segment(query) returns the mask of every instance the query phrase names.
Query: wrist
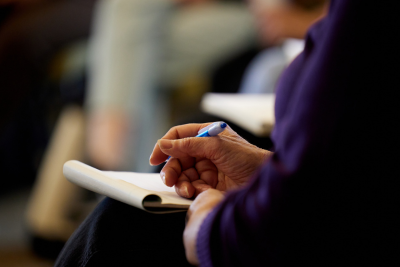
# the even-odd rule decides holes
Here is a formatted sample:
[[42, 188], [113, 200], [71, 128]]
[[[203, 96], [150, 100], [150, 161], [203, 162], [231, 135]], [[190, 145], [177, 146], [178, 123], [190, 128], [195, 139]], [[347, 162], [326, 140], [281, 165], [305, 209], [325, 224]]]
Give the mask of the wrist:
[[270, 151], [264, 149], [260, 149], [261, 151], [260, 150], [261, 155], [260, 160], [260, 165], [261, 165], [266, 161], [270, 159], [274, 153]]

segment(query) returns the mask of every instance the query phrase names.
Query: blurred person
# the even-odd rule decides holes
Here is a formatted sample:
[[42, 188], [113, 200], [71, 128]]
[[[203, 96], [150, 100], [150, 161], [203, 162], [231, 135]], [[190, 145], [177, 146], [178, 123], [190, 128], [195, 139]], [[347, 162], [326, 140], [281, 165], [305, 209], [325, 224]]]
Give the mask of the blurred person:
[[88, 116], [87, 149], [90, 160], [98, 167], [104, 169], [121, 169], [145, 172], [151, 169], [141, 155], [152, 149], [154, 141], [170, 126], [169, 105], [167, 100], [171, 94], [170, 89], [177, 87], [184, 77], [193, 73], [208, 75], [212, 67], [223, 60], [256, 44], [256, 37], [253, 18], [243, 3], [231, 1], [159, 0], [120, 0], [110, 1], [104, 0], [99, 2], [94, 23], [94, 35], [91, 40], [91, 56], [88, 97], [87, 102]]
[[266, 48], [256, 56], [249, 65], [245, 72], [239, 91], [241, 93], [274, 93], [276, 87], [276, 83], [280, 75], [286, 66], [303, 50], [304, 44], [303, 40], [309, 27], [318, 20], [325, 16], [328, 1], [324, 0], [248, 0], [251, 11], [255, 18], [259, 37], [261, 41]]
[[73, 42], [87, 38], [90, 28], [93, 6], [96, 0], [0, 0], [0, 86], [1, 90], [0, 103], [0, 167], [8, 178], [0, 182], [1, 191], [9, 189], [27, 182], [32, 182], [40, 159], [40, 155], [47, 143], [48, 133], [45, 107], [49, 106], [53, 93], [49, 93], [49, 71], [50, 65], [56, 54], [67, 45]]
[[310, 25], [325, 15], [328, 1], [326, 0], [248, 0], [250, 8], [256, 19], [257, 28], [262, 41], [265, 45], [279, 44], [287, 38], [304, 39], [306, 33]]
[[[368, 265], [393, 266], [399, 261], [397, 256], [398, 198], [396, 182], [398, 174], [397, 158], [399, 130], [393, 124], [398, 116], [396, 90], [398, 56], [394, 33], [399, 21], [394, 2], [377, 7], [375, 1], [347, 0], [332, 0], [326, 17], [311, 27], [307, 35], [305, 49], [287, 68], [278, 83], [276, 105], [276, 125], [273, 132], [274, 153], [255, 147], [229, 129], [214, 138], [195, 138], [197, 131], [208, 124], [190, 124], [172, 128], [156, 145], [150, 158], [150, 164], [157, 165], [172, 157], [160, 172], [166, 186], [175, 186], [177, 193], [183, 197], [196, 197], [187, 214], [187, 224], [183, 225], [184, 214], [177, 214], [175, 218], [153, 215], [108, 198], [100, 204], [69, 240], [55, 266], [109, 266], [114, 263], [119, 266], [151, 264], [185, 266], [180, 233], [183, 233], [186, 257], [191, 264], [205, 266], [307, 266]], [[379, 29], [371, 39], [371, 28]], [[364, 53], [377, 49], [380, 53]], [[373, 21], [370, 14], [376, 14]]]

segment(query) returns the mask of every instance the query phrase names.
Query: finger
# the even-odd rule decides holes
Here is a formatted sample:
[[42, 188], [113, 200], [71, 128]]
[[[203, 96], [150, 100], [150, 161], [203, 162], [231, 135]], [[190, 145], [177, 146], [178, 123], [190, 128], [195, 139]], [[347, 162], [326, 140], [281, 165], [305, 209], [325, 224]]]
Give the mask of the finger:
[[[187, 157], [185, 158], [176, 159], [178, 158], [172, 158], [168, 161], [160, 172], [160, 175], [163, 181], [167, 186], [171, 187], [176, 184], [179, 178], [185, 170], [186, 170], [194, 166], [195, 162], [195, 158]], [[190, 177], [193, 177], [193, 173], [189, 172]]]
[[[204, 181], [199, 179], [199, 175], [197, 170], [195, 168], [191, 168], [189, 169], [184, 171], [178, 181], [176, 185], [176, 192], [180, 195], [184, 197], [188, 197], [189, 198], [193, 196], [196, 196], [201, 193], [213, 187]], [[190, 182], [191, 184], [190, 185], [185, 182]]]
[[172, 187], [177, 182], [180, 175], [181, 175], [182, 169], [179, 160], [175, 158], [171, 158], [164, 166], [160, 172], [160, 175], [162, 180], [164, 184], [170, 187]]
[[175, 185], [175, 190], [177, 194], [185, 198], [190, 198], [194, 195], [196, 190], [195, 189], [190, 180], [189, 177], [187, 177], [185, 173], [182, 173], [178, 180], [178, 181]]
[[216, 159], [223, 155], [227, 153], [231, 150], [232, 142], [236, 142], [230, 139], [231, 137], [222, 136], [218, 136], [208, 137], [190, 137], [182, 139], [174, 140], [160, 139], [158, 142], [159, 147], [163, 153], [171, 156], [176, 158], [189, 157], [202, 158], [206, 158], [211, 160]]
[[178, 179], [178, 181], [175, 186], [176, 192], [181, 196], [186, 198], [190, 198], [194, 195], [196, 191], [194, 187], [191, 183], [199, 179], [199, 176], [197, 172], [194, 168], [189, 168], [181, 173], [181, 175]]
[[205, 182], [206, 184], [212, 186], [210, 187], [214, 188], [217, 186], [218, 180], [218, 170], [214, 163], [213, 164], [210, 160], [204, 159], [205, 160], [201, 160], [196, 163], [195, 167], [201, 180]]
[[[162, 138], [163, 139], [173, 139], [171, 140], [179, 139], [187, 137], [191, 137], [196, 136], [199, 130], [207, 126], [212, 123], [206, 123], [202, 124], [188, 124], [184, 125], [176, 126], [170, 129]], [[158, 165], [165, 161], [168, 157], [168, 155], [162, 152], [160, 148], [159, 147], [159, 142], [157, 142], [150, 157], [149, 161], [151, 165]]]
[[190, 168], [184, 171], [183, 172], [184, 175], [189, 178], [190, 182], [195, 182], [193, 181], [199, 180], [199, 175], [196, 169], [194, 168]]
[[209, 189], [211, 189], [213, 188], [204, 181], [202, 180], [198, 180], [193, 182], [192, 181], [192, 185], [195, 189], [195, 191], [194, 196], [196, 197], [201, 193]]

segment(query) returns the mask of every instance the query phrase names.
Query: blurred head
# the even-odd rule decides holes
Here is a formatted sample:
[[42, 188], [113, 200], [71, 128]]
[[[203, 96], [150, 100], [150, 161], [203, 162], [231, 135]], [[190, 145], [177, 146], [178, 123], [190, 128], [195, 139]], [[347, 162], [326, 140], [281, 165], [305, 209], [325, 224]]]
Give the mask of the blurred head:
[[327, 1], [323, 0], [248, 0], [251, 10], [255, 17], [261, 40], [266, 45], [274, 45], [278, 44], [287, 38], [294, 38], [303, 39], [309, 27], [316, 21], [325, 15], [326, 11]]

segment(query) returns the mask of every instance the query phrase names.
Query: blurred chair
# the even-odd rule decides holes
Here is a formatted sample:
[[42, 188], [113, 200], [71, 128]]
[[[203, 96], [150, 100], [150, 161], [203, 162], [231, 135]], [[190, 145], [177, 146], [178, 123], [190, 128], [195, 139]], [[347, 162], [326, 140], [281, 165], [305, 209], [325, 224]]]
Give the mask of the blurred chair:
[[85, 201], [86, 195], [84, 190], [69, 182], [64, 177], [62, 171], [63, 164], [70, 159], [84, 160], [85, 116], [82, 106], [85, 86], [83, 81], [85, 76], [87, 47], [86, 41], [79, 41], [71, 45], [59, 53], [55, 59], [50, 72], [54, 79], [58, 79], [60, 86], [60, 93], [64, 107], [62, 108], [39, 169], [26, 211], [26, 224], [33, 241], [33, 249], [39, 254], [50, 257], [55, 257], [65, 242], [90, 211], [91, 211], [97, 200]]
[[68, 106], [63, 109], [46, 152], [39, 170], [36, 182], [33, 189], [27, 210], [27, 225], [31, 234], [50, 240], [57, 240], [66, 241], [81, 221], [77, 221], [71, 214], [77, 207], [78, 201], [80, 198], [81, 189], [67, 181], [64, 177], [62, 171], [62, 167], [65, 162], [71, 159], [83, 160], [84, 151], [83, 149], [85, 129], [84, 120], [84, 115], [81, 107], [77, 106]]

